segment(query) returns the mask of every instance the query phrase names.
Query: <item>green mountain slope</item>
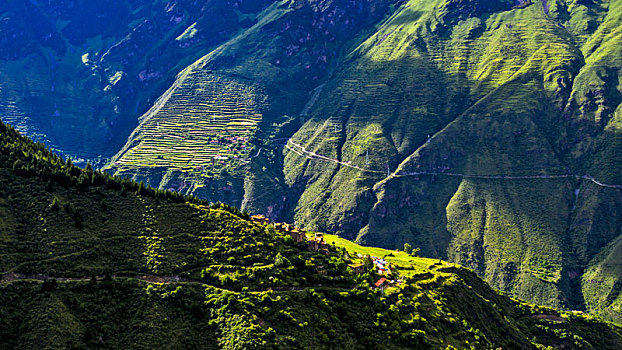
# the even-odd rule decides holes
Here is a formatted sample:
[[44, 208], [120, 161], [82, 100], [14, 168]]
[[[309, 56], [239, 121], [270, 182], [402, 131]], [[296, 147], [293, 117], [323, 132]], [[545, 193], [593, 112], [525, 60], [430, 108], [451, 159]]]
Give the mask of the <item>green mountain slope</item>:
[[310, 113], [313, 117], [293, 137], [285, 151], [284, 178], [294, 192], [290, 214], [296, 221], [320, 230], [332, 231], [371, 245], [401, 247], [406, 241], [421, 247], [424, 255], [443, 257], [470, 267], [495, 286], [525, 299], [570, 308], [593, 307], [592, 292], [582, 296], [582, 274], [592, 258], [620, 233], [620, 152], [618, 122], [622, 99], [620, 93], [620, 1], [608, 1], [586, 4], [578, 2], [539, 1], [512, 8], [513, 3], [441, 1], [408, 1], [345, 59], [342, 70], [328, 83]]
[[[82, 22], [64, 22], [74, 14], [68, 1], [56, 6], [33, 3], [0, 7], [7, 41], [15, 44], [0, 51], [0, 111], [3, 119], [53, 145], [58, 134], [68, 143], [101, 145], [109, 155], [119, 150], [107, 170], [159, 187], [220, 201], [320, 231], [333, 232], [363, 244], [397, 248], [409, 243], [421, 248], [424, 256], [441, 258], [470, 267], [493, 286], [521, 298], [555, 307], [594, 311], [620, 322], [617, 301], [616, 243], [622, 231], [622, 172], [620, 122], [622, 116], [621, 53], [622, 4], [621, 0], [435, 1], [333, 0], [261, 2], [247, 0], [233, 3], [178, 1], [169, 5], [128, 3], [120, 15], [100, 3], [83, 10], [100, 19], [119, 15], [122, 31], [108, 26], [93, 27], [83, 33], [75, 29]], [[45, 20], [42, 33], [15, 22], [16, 14], [31, 11]], [[71, 118], [49, 119], [53, 103], [79, 104]], [[60, 78], [72, 73], [75, 61], [85, 66], [78, 70], [79, 84]], [[101, 115], [83, 119], [81, 103], [101, 111]], [[120, 142], [142, 112], [140, 123], [122, 148]], [[53, 61], [46, 50], [65, 51], [71, 53]], [[18, 45], [9, 39], [14, 34], [29, 45]], [[107, 130], [112, 138], [89, 140]], [[159, 36], [145, 35], [154, 27]], [[142, 25], [142, 18], [155, 18]]]
[[[283, 123], [290, 123], [289, 128], [299, 128], [298, 114], [310, 100], [309, 91], [330, 74], [343, 50], [344, 45], [379, 20], [387, 12], [390, 1], [368, 0], [355, 3], [341, 0], [325, 1], [276, 1], [256, 15], [254, 25], [244, 30], [193, 63], [180, 73], [172, 87], [160, 97], [151, 110], [141, 117], [141, 123], [106, 169], [116, 175], [126, 175], [162, 188], [174, 188], [185, 193], [240, 206], [245, 202], [256, 201], [253, 191], [265, 192], [260, 186], [275, 186], [273, 168], [260, 172], [251, 171], [256, 181], [245, 181], [250, 160], [261, 154], [262, 144], [268, 135], [274, 138], [289, 136], [290, 132], [282, 129]], [[266, 154], [274, 158], [273, 142]]]
[[[0, 349], [82, 348], [142, 348], [253, 349], [279, 348], [362, 349], [371, 347], [391, 349], [434, 348], [489, 348], [526, 349], [547, 347], [615, 349], [622, 345], [622, 329], [579, 313], [565, 313], [513, 300], [493, 290], [472, 272], [441, 261], [409, 257], [398, 251], [396, 267], [408, 270], [406, 282], [381, 291], [370, 289], [369, 283], [377, 278], [373, 272], [357, 275], [346, 269], [349, 258], [340, 240], [327, 255], [311, 252], [271, 225], [252, 224], [245, 214], [225, 205], [207, 206], [195, 199], [153, 189], [86, 169], [80, 170], [0, 122], [0, 223]], [[347, 242], [350, 254], [368, 249]], [[377, 249], [368, 253], [377, 254], [383, 250]]]
[[274, 1], [267, 0], [201, 1], [178, 0], [172, 1], [118, 1], [114, 3], [99, 0], [86, 2], [63, 0], [50, 2], [11, 0], [0, 3], [0, 110], [3, 120], [13, 124], [26, 134], [73, 158], [99, 160], [102, 164], [119, 150], [137, 124], [137, 120], [172, 83], [176, 75], [194, 61], [254, 23], [256, 14]]
[[[261, 119], [262, 106], [265, 102], [265, 96], [253, 86], [198, 70], [191, 72], [183, 72], [184, 77], [179, 79], [171, 89], [155, 105], [143, 118], [139, 127], [134, 131], [125, 147], [112, 159], [113, 164], [106, 169], [118, 176], [127, 175], [157, 187], [174, 190], [207, 198], [215, 198], [227, 202], [239, 203], [238, 199], [241, 195], [240, 171], [248, 164], [250, 156], [248, 140], [252, 135]], [[224, 192], [233, 192], [226, 196]]]

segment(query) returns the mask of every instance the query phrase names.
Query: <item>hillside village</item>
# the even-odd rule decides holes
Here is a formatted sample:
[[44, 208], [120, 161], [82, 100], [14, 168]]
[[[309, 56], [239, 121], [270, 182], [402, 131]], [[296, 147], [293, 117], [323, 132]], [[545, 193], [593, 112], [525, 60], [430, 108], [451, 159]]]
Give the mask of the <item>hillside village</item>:
[[[330, 245], [324, 239], [324, 233], [310, 232], [291, 224], [278, 222], [272, 224], [270, 219], [259, 214], [251, 216], [251, 221], [257, 224], [266, 225], [273, 225], [276, 230], [289, 234], [296, 243], [307, 243], [308, 249], [310, 251], [316, 252], [327, 255], [330, 253]], [[372, 260], [373, 271], [382, 276], [383, 275], [388, 277], [392, 275], [394, 267], [383, 258], [371, 255], [365, 255], [358, 253], [356, 256], [357, 259], [363, 261], [366, 257]], [[347, 266], [353, 273], [360, 274], [365, 273], [367, 269], [364, 262], [353, 262]], [[392, 284], [396, 282], [400, 283], [400, 280], [391, 280], [383, 277], [373, 284], [375, 288], [383, 288], [387, 284]]]
[[[312, 237], [308, 238], [307, 235], [309, 232], [293, 225], [285, 223], [274, 223], [273, 225], [276, 230], [289, 234], [295, 242], [299, 243], [302, 242], [307, 242], [309, 251], [313, 251], [328, 255], [329, 251], [329, 245], [325, 242], [321, 233], [314, 233]], [[262, 215], [255, 215], [250, 218], [255, 223], [265, 225], [271, 225], [270, 219]]]

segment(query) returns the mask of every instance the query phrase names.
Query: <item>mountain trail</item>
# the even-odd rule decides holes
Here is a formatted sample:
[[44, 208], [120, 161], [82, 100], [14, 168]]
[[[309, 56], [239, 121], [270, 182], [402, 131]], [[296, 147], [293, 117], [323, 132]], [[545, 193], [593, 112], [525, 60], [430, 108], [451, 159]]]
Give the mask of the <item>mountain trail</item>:
[[[423, 171], [421, 172], [397, 172], [388, 176], [391, 177], [422, 176], [441, 176], [458, 177], [476, 179], [489, 179], [512, 180], [547, 179], [559, 179], [572, 178], [588, 180], [597, 185], [602, 187], [622, 190], [622, 185], [602, 183], [589, 174], [583, 175], [568, 174], [548, 175], [544, 174], [534, 175], [515, 176], [509, 175], [484, 175], [457, 173], [439, 172], [429, 172]], [[296, 143], [290, 139], [285, 147], [289, 150], [303, 157], [313, 160], [335, 163], [365, 172], [379, 174], [385, 174], [385, 172], [375, 170], [365, 169], [355, 165], [352, 165], [350, 161], [346, 162], [318, 154], [312, 151], [307, 150], [304, 146]]]
[[[103, 281], [107, 279], [116, 280], [138, 280], [150, 283], [167, 284], [174, 284], [197, 285], [207, 286], [224, 291], [235, 292], [235, 290], [216, 286], [197, 280], [182, 278], [176, 275], [161, 275], [163, 276], [151, 275], [121, 276], [113, 275], [108, 276], [102, 275], [87, 277], [54, 277], [44, 274], [32, 274], [8, 273], [0, 276], [0, 284], [6, 284], [21, 281], [33, 281], [44, 282], [54, 280], [58, 282], [76, 282]], [[260, 288], [248, 291], [257, 293], [271, 290], [276, 291], [302, 291], [310, 289], [319, 289], [345, 291], [351, 290], [352, 288], [334, 287], [319, 285], [302, 287], [298, 286], [281, 286]]]

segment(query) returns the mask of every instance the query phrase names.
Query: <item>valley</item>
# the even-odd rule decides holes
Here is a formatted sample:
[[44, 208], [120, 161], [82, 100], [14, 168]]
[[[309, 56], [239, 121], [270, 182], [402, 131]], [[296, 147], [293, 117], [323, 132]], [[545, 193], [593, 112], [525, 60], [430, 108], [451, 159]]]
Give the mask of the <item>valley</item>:
[[[313, 232], [327, 232], [341, 248], [356, 243], [354, 250], [385, 249], [382, 254], [394, 254], [406, 244], [421, 250], [406, 278], [434, 275], [434, 288], [453, 283], [489, 283], [492, 288], [517, 299], [562, 310], [578, 310], [622, 323], [619, 265], [622, 229], [622, 0], [485, 1], [481, 0], [320, 0], [134, 1], [77, 3], [71, 0], [48, 2], [10, 0], [0, 6], [0, 119], [58, 154], [53, 156], [32, 145], [22, 158], [15, 141], [7, 141], [0, 202], [0, 263], [3, 273], [80, 279], [116, 275], [107, 282], [134, 293], [153, 282], [137, 276], [175, 276], [194, 285], [190, 294], [234, 284], [226, 293], [264, 293], [271, 275], [300, 291], [316, 288], [323, 277], [310, 269], [313, 283], [282, 267], [273, 266], [276, 255], [253, 238], [258, 228], [241, 243], [221, 215], [261, 214], [273, 221], [291, 223]], [[458, 325], [453, 335], [427, 329], [426, 344], [440, 345], [445, 338], [458, 348], [476, 337]], [[315, 339], [304, 344], [255, 326], [262, 317], [256, 315], [244, 320], [273, 342], [306, 347], [319, 346]], [[334, 267], [336, 288], [351, 288], [361, 281]], [[61, 299], [73, 288], [82, 289], [88, 280], [65, 280]], [[13, 284], [36, 290], [43, 281], [23, 279]], [[34, 176], [13, 190], [13, 174]], [[265, 243], [280, 247], [282, 238], [271, 231]], [[219, 315], [221, 324], [234, 328], [232, 316]], [[302, 254], [285, 243], [289, 261]], [[344, 265], [325, 257], [319, 265]], [[235, 341], [209, 338], [223, 347]], [[31, 218], [14, 211], [27, 206]], [[198, 233], [187, 222], [202, 228]], [[223, 255], [214, 261], [208, 254]]]

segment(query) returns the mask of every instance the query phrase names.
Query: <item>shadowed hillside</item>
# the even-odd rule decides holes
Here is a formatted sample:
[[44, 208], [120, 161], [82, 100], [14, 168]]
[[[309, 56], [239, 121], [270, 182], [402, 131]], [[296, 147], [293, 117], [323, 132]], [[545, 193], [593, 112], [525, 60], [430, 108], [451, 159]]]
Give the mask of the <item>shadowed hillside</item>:
[[[591, 311], [620, 322], [619, 298], [621, 281], [616, 268], [622, 224], [622, 151], [621, 134], [622, 0], [465, 1], [461, 0], [319, 0], [255, 1], [223, 1], [126, 2], [116, 7], [100, 2], [72, 7], [70, 2], [10, 2], [0, 6], [3, 46], [0, 50], [0, 116], [30, 136], [72, 155], [80, 148], [87, 158], [115, 155], [106, 170], [159, 188], [160, 196], [173, 196], [169, 189], [232, 205], [315, 230], [336, 233], [359, 243], [396, 249], [407, 243], [420, 248], [422, 255], [465, 265], [494, 286], [516, 297], [562, 309]], [[34, 28], [23, 23], [25, 13], [42, 24]], [[68, 218], [79, 221], [69, 208]]]
[[[578, 313], [564, 313], [510, 299], [494, 291], [470, 271], [440, 261], [410, 257], [399, 251], [394, 273], [407, 281], [378, 290], [369, 287], [379, 277], [372, 269], [358, 275], [347, 268], [351, 255], [366, 248], [340, 241], [324, 254], [315, 253], [271, 225], [250, 223], [248, 215], [226, 205], [209, 205], [194, 198], [160, 190], [74, 166], [17, 133], [13, 128], [0, 124], [0, 349], [84, 348], [144, 349], [157, 347], [211, 349], [261, 349], [272, 348], [363, 349], [373, 347], [395, 349], [464, 347], [522, 349], [551, 346], [615, 349], [622, 345], [622, 333], [618, 327]], [[410, 272], [401, 276], [399, 269], [406, 269]]]
[[256, 14], [274, 1], [267, 0], [193, 1], [119, 1], [112, 3], [100, 0], [84, 2], [71, 0], [45, 1], [8, 0], [0, 4], [0, 109], [4, 122], [10, 122], [26, 134], [74, 158], [95, 160], [113, 155], [121, 148], [127, 137], [136, 126], [138, 117], [147, 111], [158, 97], [173, 83], [177, 74], [190, 64], [242, 30], [256, 23]]
[[284, 178], [291, 192], [283, 215], [315, 229], [336, 232], [365, 244], [399, 248], [406, 242], [421, 247], [423, 255], [442, 257], [470, 267], [495, 286], [529, 300], [569, 308], [595, 307], [593, 290], [584, 296], [586, 281], [581, 279], [592, 258], [620, 234], [620, 175], [618, 118], [622, 100], [619, 90], [619, 52], [621, 2], [613, 1], [585, 4], [557, 1], [531, 2], [512, 8], [511, 4], [486, 7], [478, 2], [473, 6], [457, 1], [408, 1], [378, 27], [378, 31], [349, 53], [335, 77], [327, 82], [309, 115], [313, 117], [295, 133], [284, 152]]

